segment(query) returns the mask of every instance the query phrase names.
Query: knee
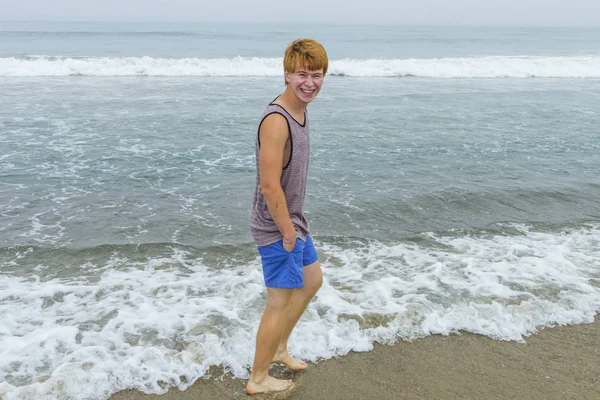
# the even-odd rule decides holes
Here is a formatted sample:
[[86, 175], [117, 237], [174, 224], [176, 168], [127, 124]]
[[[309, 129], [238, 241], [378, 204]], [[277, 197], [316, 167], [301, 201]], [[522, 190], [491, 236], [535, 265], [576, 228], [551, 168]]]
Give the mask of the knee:
[[317, 275], [310, 280], [311, 281], [305, 282], [305, 291], [311, 295], [312, 296], [321, 288], [323, 281], [322, 273]]
[[289, 306], [290, 298], [289, 296], [282, 297], [284, 296], [268, 296], [267, 303], [266, 307], [272, 312], [285, 312]]

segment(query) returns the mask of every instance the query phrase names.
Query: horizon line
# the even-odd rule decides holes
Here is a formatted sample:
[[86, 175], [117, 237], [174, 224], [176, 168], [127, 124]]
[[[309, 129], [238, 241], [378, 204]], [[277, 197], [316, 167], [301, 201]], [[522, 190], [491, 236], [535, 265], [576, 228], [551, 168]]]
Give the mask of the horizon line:
[[237, 24], [262, 25], [309, 26], [396, 26], [419, 27], [481, 27], [494, 28], [494, 27], [535, 28], [600, 28], [600, 23], [596, 25], [592, 24], [548, 23], [541, 22], [537, 23], [531, 22], [527, 23], [497, 22], [493, 23], [457, 22], [393, 22], [389, 21], [373, 22], [328, 22], [306, 23], [298, 23], [294, 24], [270, 21], [254, 21], [234, 20], [216, 21], [181, 19], [154, 19], [136, 20], [120, 19], [116, 20], [104, 19], [0, 19], [0, 23], [117, 23], [121, 24], [164, 23], [211, 24], [220, 24], [224, 25]]

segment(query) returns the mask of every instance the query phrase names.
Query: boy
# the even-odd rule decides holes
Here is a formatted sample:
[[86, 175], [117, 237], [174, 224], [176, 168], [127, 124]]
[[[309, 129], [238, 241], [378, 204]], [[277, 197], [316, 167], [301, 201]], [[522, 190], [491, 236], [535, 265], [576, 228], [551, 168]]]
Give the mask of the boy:
[[310, 147], [309, 128], [306, 110], [308, 105], [319, 93], [328, 67], [328, 57], [322, 45], [311, 39], [298, 39], [291, 43], [285, 51], [284, 66], [285, 91], [268, 106], [258, 129], [256, 144], [257, 181], [250, 220], [250, 229], [258, 248], [261, 258], [267, 294], [267, 303], [258, 329], [254, 362], [246, 390], [249, 394], [290, 389], [294, 384], [289, 380], [280, 380], [268, 375], [270, 363], [283, 363], [291, 369], [300, 370], [307, 368], [307, 364], [292, 357], [287, 350], [287, 342], [292, 331], [308, 304], [322, 284], [322, 272], [316, 251], [309, 233], [308, 223], [302, 212], [305, 197]]

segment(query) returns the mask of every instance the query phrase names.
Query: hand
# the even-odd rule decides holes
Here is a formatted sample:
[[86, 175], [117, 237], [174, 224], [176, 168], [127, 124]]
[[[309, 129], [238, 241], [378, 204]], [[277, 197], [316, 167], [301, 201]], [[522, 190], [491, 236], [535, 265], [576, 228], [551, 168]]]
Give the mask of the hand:
[[291, 252], [292, 252], [295, 247], [296, 242], [296, 238], [295, 238], [291, 240], [286, 240], [284, 237], [283, 242], [283, 246], [286, 251]]

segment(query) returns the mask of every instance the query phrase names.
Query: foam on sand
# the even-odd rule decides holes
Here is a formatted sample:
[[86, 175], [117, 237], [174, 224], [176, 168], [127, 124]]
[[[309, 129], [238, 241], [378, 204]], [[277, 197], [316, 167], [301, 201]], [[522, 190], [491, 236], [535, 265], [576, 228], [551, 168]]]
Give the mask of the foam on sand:
[[[168, 387], [187, 388], [213, 366], [226, 367], [234, 377], [247, 378], [257, 326], [264, 304], [264, 288], [258, 259], [240, 264], [232, 260], [228, 268], [215, 268], [172, 245], [172, 256], [143, 261], [112, 255], [105, 265], [81, 265], [82, 276], [45, 278], [0, 275], [0, 392], [6, 399], [64, 397], [103, 399], [124, 388], [134, 388], [149, 393], [164, 393]], [[539, 232], [523, 226], [519, 235], [428, 235], [428, 246], [407, 242], [391, 244], [357, 242], [350, 245], [319, 242], [326, 283], [307, 310], [293, 336], [291, 353], [309, 362], [373, 348], [373, 343], [468, 331], [501, 340], [522, 341], [524, 336], [537, 332], [540, 327], [591, 322], [600, 309], [600, 230], [592, 226], [555, 233]]]

